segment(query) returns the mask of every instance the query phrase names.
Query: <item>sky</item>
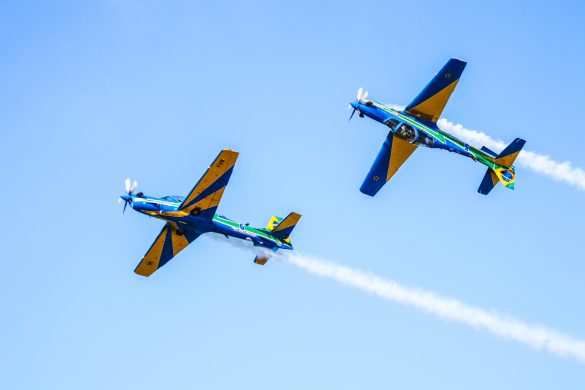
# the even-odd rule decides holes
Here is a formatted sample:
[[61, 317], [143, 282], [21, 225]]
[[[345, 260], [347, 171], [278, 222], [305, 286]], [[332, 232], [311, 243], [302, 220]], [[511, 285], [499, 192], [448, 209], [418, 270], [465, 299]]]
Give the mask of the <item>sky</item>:
[[585, 365], [416, 308], [388, 300], [276, 259], [262, 268], [253, 263], [253, 253], [207, 234], [148, 279], [132, 273], [164, 223], [123, 209], [117, 202], [127, 176], [138, 181], [140, 191], [153, 196], [185, 195], [223, 147], [241, 152], [218, 212], [262, 228], [271, 216], [296, 211], [303, 215], [292, 236], [294, 251], [460, 301], [486, 311], [585, 340], [583, 228], [585, 190], [518, 165], [514, 192], [499, 186], [486, 197], [477, 193], [485, 168], [461, 156], [434, 150], [418, 150], [374, 199], [359, 193], [360, 186], [388, 131], [380, 124], [356, 117], [349, 123], [348, 103], [363, 86], [373, 100], [405, 106], [451, 56], [469, 63], [442, 117], [506, 142], [522, 137], [528, 150], [585, 168], [583, 125], [579, 117], [585, 103], [584, 4], [576, 1], [542, 2], [494, 1], [478, 4], [462, 1], [277, 2], [103, 1], [4, 1], [0, 3], [0, 108], [3, 270], [0, 274], [0, 389], [103, 389], [216, 388], [263, 389], [334, 388], [571, 389], [585, 386]]

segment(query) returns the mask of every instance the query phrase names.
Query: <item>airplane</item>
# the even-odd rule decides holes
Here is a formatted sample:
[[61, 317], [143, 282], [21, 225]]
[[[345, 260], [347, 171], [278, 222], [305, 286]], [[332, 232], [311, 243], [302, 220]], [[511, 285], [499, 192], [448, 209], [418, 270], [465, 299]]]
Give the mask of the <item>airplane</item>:
[[509, 189], [515, 189], [515, 167], [512, 165], [525, 144], [525, 140], [517, 138], [499, 154], [483, 146], [477, 149], [438, 128], [437, 122], [467, 63], [452, 57], [411, 103], [401, 110], [367, 99], [368, 92], [363, 92], [362, 88], [358, 89], [357, 99], [349, 104], [353, 110], [349, 119], [357, 112], [360, 117], [366, 116], [388, 126], [390, 130], [382, 147], [360, 188], [360, 192], [373, 197], [392, 177], [413, 152], [420, 146], [445, 150], [466, 156], [487, 166], [487, 170], [478, 189], [478, 193], [486, 195], [500, 182]]
[[[293, 250], [289, 236], [302, 216], [292, 211], [285, 219], [275, 216], [271, 217], [266, 228], [253, 228], [247, 224], [242, 224], [215, 213], [231, 175], [239, 153], [235, 151], [223, 149], [192, 190], [186, 197], [176, 196], [152, 197], [139, 192], [134, 194], [137, 184], [135, 180], [132, 184], [129, 178], [125, 180], [125, 194], [119, 197], [124, 203], [123, 214], [128, 205], [140, 213], [166, 221], [166, 224], [134, 271], [136, 274], [148, 277], [163, 266], [198, 237], [205, 233], [215, 233], [252, 242], [254, 246], [273, 251], [280, 249]], [[255, 264], [264, 265], [271, 256], [265, 252], [256, 256], [254, 260]]]

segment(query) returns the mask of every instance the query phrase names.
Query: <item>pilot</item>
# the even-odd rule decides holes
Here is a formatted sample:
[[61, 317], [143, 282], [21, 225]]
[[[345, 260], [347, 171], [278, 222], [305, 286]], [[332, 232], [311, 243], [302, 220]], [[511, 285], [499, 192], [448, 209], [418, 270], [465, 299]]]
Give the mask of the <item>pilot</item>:
[[401, 127], [400, 131], [400, 135], [406, 139], [410, 139], [414, 136], [414, 132], [412, 128], [408, 127], [407, 126], [403, 124]]

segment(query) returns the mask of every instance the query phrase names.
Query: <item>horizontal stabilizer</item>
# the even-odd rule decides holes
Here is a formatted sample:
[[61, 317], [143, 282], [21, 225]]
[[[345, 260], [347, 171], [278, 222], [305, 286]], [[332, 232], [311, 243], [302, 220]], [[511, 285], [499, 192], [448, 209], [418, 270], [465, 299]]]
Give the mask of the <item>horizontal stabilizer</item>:
[[524, 139], [516, 138], [513, 142], [508, 145], [496, 158], [495, 163], [504, 167], [511, 167], [522, 149], [526, 142]]
[[485, 146], [482, 146], [480, 150], [486, 153], [492, 157], [495, 158], [499, 155], [497, 153], [491, 150]]
[[300, 219], [301, 215], [292, 211], [286, 218], [279, 223], [272, 229], [271, 234], [276, 237], [283, 240], [287, 239], [290, 235], [292, 231]]
[[495, 186], [499, 181], [499, 180], [497, 176], [494, 171], [490, 168], [488, 168], [480, 185], [478, 189], [479, 194], [487, 195]]

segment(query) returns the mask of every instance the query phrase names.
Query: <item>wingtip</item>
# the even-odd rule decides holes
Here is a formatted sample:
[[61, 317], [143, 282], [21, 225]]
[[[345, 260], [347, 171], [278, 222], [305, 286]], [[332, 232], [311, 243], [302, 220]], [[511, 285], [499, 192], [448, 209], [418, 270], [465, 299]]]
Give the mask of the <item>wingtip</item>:
[[360, 192], [368, 196], [373, 197], [375, 196], [377, 192], [373, 193], [369, 192], [368, 193], [366, 189], [360, 188]]
[[145, 259], [143, 258], [134, 270], [134, 273], [141, 276], [146, 277], [148, 277], [154, 273], [158, 268], [157, 268], [153, 270], [151, 267], [145, 266], [144, 261]]
[[138, 270], [138, 268], [134, 270], [134, 273], [140, 276], [146, 277], [150, 277], [154, 272], [149, 273], [145, 273], [140, 270]]
[[458, 58], [453, 57], [449, 59], [451, 60], [450, 61], [458, 62], [463, 64], [467, 64], [467, 62], [462, 60]]

